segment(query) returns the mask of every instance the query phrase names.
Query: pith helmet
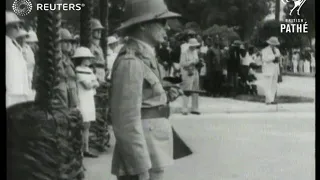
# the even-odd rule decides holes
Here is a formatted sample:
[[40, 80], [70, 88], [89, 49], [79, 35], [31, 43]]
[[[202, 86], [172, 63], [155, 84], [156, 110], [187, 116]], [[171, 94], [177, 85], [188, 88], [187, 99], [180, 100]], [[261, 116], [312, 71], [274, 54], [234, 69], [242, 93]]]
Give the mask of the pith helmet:
[[176, 13], [172, 12], [169, 11], [164, 1], [165, 0], [127, 0], [125, 4], [124, 21], [117, 30], [121, 30], [130, 26], [144, 22], [150, 21], [151, 20], [166, 19], [171, 18], [180, 17], [180, 15]]
[[66, 28], [61, 28], [58, 32], [60, 37], [60, 41], [74, 41], [74, 39], [69, 31], [70, 30], [64, 29]]
[[100, 30], [104, 29], [104, 28], [101, 23], [98, 19], [91, 19], [90, 22], [92, 31], [93, 30]]
[[75, 51], [74, 56], [71, 58], [95, 58], [95, 57], [88, 48], [84, 47], [78, 47]]
[[109, 36], [107, 39], [108, 43], [109, 44], [107, 45], [112, 44], [116, 42], [118, 42], [118, 39], [117, 38], [113, 36]]
[[29, 42], [38, 42], [37, 34], [33, 31], [31, 29], [28, 33], [28, 37], [26, 41]]
[[24, 22], [19, 18], [18, 17], [15, 13], [14, 13], [10, 11], [6, 11], [6, 25], [11, 24], [20, 23]]
[[277, 37], [273, 36], [269, 38], [266, 42], [270, 45], [280, 45], [280, 43]]
[[189, 38], [188, 45], [193, 47], [200, 46], [200, 44], [197, 40], [196, 38], [191, 38], [190, 40]]

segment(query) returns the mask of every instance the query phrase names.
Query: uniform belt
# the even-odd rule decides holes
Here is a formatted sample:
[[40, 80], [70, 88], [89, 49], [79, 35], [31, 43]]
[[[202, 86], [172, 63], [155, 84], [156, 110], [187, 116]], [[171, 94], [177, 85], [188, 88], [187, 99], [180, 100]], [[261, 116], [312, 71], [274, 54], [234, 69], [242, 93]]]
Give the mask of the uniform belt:
[[169, 118], [170, 113], [170, 109], [169, 105], [163, 105], [154, 107], [146, 108], [142, 108], [141, 111], [141, 119], [146, 119], [163, 118]]

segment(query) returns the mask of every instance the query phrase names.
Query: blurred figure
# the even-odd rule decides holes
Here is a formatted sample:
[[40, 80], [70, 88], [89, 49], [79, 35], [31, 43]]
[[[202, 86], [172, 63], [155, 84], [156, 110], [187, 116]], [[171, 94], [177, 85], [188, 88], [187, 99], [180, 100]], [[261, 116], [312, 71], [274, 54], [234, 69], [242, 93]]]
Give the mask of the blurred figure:
[[164, 41], [166, 42], [161, 43], [156, 50], [157, 51], [158, 61], [162, 67], [161, 68], [163, 72], [162, 71], [163, 76], [169, 76], [169, 70], [171, 66], [172, 68], [171, 55], [171, 51], [172, 51], [170, 47], [169, 41]]
[[301, 51], [300, 54], [300, 58], [298, 62], [298, 71], [299, 73], [303, 73], [303, 68], [305, 57], [305, 51]]
[[32, 89], [35, 89], [37, 81], [39, 71], [38, 67], [37, 63], [38, 64], [39, 55], [38, 53], [39, 49], [38, 42], [37, 34], [33, 31], [31, 29], [28, 33], [28, 36], [26, 40], [27, 44], [29, 45], [33, 52], [34, 56], [34, 63], [35, 61], [32, 77]]
[[272, 104], [276, 104], [275, 99], [276, 94], [277, 90], [278, 77], [279, 73], [279, 59], [281, 55], [279, 50], [276, 46], [280, 45], [279, 41], [277, 37], [271, 37], [267, 40], [268, 46], [261, 51], [263, 64], [262, 68], [264, 76], [265, 76], [265, 101], [267, 105]]
[[239, 84], [238, 79], [240, 68], [240, 46], [242, 43], [241, 41], [237, 40], [233, 42], [229, 51], [229, 59], [227, 63], [228, 79], [232, 87], [232, 96], [235, 96], [238, 92], [239, 91], [238, 86]]
[[[189, 47], [186, 51], [182, 53], [180, 60], [181, 71], [182, 77], [182, 81], [181, 88], [184, 90], [199, 90], [199, 74], [196, 68], [196, 64], [199, 63], [199, 58], [196, 49], [200, 45], [195, 38], [191, 38], [188, 43], [188, 47]], [[198, 97], [199, 95], [193, 92], [192, 97], [192, 102], [191, 113], [199, 115], [200, 113], [198, 109]], [[189, 102], [189, 97], [185, 96], [183, 98], [183, 108], [182, 113], [186, 116], [189, 112], [188, 104]]]
[[[63, 77], [60, 86], [61, 90], [64, 90], [66, 84], [67, 86], [67, 94], [64, 94], [61, 96], [67, 104], [67, 107], [72, 108], [78, 108], [79, 104], [78, 94], [77, 89], [77, 85], [76, 83], [77, 79], [75, 71], [75, 67], [73, 62], [71, 59], [71, 55], [73, 46], [72, 45], [74, 41], [74, 39], [70, 32], [66, 29], [62, 28], [59, 31], [60, 38], [60, 42], [62, 54], [62, 68], [64, 72], [61, 74]], [[67, 95], [67, 97], [64, 96]]]
[[109, 38], [108, 36], [107, 42], [108, 40], [107, 55], [107, 59], [106, 57], [107, 63], [108, 75], [107, 79], [109, 80], [111, 79], [112, 69], [114, 62], [117, 56], [117, 53], [115, 51], [118, 45], [118, 39], [116, 37], [112, 36], [110, 36]]
[[20, 103], [28, 101], [28, 95], [31, 89], [29, 83], [28, 77], [28, 73], [26, 61], [23, 56], [21, 46], [17, 43], [16, 39], [19, 33], [22, 28], [22, 21], [12, 12], [6, 10], [6, 107], [8, 107]]
[[293, 51], [292, 59], [293, 71], [295, 73], [299, 72], [298, 71], [298, 63], [300, 59], [300, 55], [298, 51]]
[[104, 57], [103, 51], [100, 45], [100, 42], [102, 30], [104, 30], [104, 28], [101, 24], [101, 22], [97, 19], [91, 19], [90, 22], [91, 24], [92, 36], [90, 44], [90, 49], [93, 54], [94, 54], [95, 58], [93, 62], [98, 80], [101, 83], [105, 82], [106, 74], [106, 70], [107, 68], [106, 63], [107, 63]]
[[172, 65], [169, 71], [169, 76], [173, 77], [177, 77], [180, 76], [180, 66], [179, 62], [180, 62], [181, 49], [177, 40], [173, 38], [170, 38], [170, 49], [172, 50], [170, 54], [170, 59], [172, 63]]
[[28, 96], [28, 99], [32, 101], [34, 100], [35, 95], [35, 91], [32, 91], [32, 83], [34, 70], [35, 64], [35, 57], [33, 52], [31, 48], [27, 43], [27, 40], [28, 34], [25, 30], [21, 29], [16, 39], [20, 46], [21, 46], [23, 55], [26, 62], [27, 67], [28, 85], [29, 83], [30, 93]]
[[213, 45], [215, 46], [210, 47], [208, 50], [206, 58], [207, 58], [206, 63], [207, 61], [207, 75], [209, 91], [210, 95], [215, 96], [213, 97], [220, 96], [220, 91], [222, 83], [222, 70], [221, 57], [221, 53], [218, 42]]
[[311, 71], [312, 73], [316, 73], [316, 67], [315, 56], [314, 52], [311, 52], [311, 62], [310, 67], [311, 65]]

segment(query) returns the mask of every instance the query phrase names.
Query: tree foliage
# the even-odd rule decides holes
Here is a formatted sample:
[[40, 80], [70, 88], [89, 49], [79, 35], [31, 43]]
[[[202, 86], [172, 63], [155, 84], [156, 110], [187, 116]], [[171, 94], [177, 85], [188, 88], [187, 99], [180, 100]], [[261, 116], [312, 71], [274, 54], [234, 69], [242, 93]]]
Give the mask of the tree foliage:
[[188, 21], [192, 21], [197, 22], [202, 29], [206, 29], [216, 24], [219, 25], [225, 25], [229, 27], [237, 26], [240, 27], [239, 32], [240, 36], [244, 39], [249, 38], [253, 31], [254, 27], [256, 23], [264, 18], [269, 12], [270, 7], [273, 0], [196, 0], [191, 1], [181, 0], [166, 0], [169, 9], [177, 12], [181, 14]]

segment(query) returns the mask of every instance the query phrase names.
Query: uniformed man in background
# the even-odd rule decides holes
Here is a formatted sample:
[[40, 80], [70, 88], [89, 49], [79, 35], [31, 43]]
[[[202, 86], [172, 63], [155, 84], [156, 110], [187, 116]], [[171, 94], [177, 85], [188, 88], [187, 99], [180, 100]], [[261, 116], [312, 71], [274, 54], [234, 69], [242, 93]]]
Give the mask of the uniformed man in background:
[[93, 54], [94, 54], [95, 58], [93, 63], [95, 68], [96, 74], [97, 77], [99, 82], [101, 83], [105, 82], [106, 74], [106, 62], [104, 56], [103, 51], [100, 45], [101, 35], [102, 31], [104, 28], [101, 24], [101, 22], [97, 19], [91, 19], [90, 21], [92, 33], [92, 36], [90, 44], [90, 49]]
[[155, 47], [164, 41], [166, 37], [166, 29], [168, 28], [166, 19], [171, 18], [178, 17], [179, 15], [168, 10], [163, 0], [134, 0], [126, 2], [125, 15], [126, 21], [122, 23], [118, 30], [122, 32], [124, 36], [129, 36], [120, 52], [113, 66], [111, 82], [111, 116], [116, 142], [113, 158], [112, 167], [112, 174], [116, 175], [119, 180], [131, 180], [135, 179], [144, 180], [163, 180], [164, 168], [173, 164], [173, 138], [171, 125], [168, 119], [169, 115], [169, 109], [168, 102], [176, 99], [180, 94], [178, 89], [171, 87], [166, 92], [156, 57], [155, 51]]

